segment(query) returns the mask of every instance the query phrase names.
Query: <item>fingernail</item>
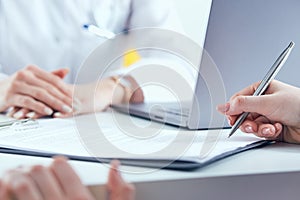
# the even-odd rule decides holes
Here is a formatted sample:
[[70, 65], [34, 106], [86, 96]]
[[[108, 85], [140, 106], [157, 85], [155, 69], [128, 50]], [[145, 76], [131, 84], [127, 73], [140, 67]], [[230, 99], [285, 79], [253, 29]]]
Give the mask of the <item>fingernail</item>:
[[74, 112], [79, 112], [81, 109], [82, 104], [81, 103], [79, 99], [75, 98], [74, 99], [73, 104], [73, 108]]
[[63, 105], [62, 108], [63, 112], [68, 113], [72, 112], [72, 108], [66, 105]]
[[14, 109], [14, 107], [9, 107], [7, 110], [7, 112], [12, 112]]
[[26, 117], [29, 118], [33, 118], [37, 115], [36, 114], [35, 112], [30, 112], [26, 114]]
[[23, 111], [20, 111], [16, 112], [13, 116], [14, 118], [19, 119], [23, 117], [24, 115]]
[[262, 134], [265, 135], [269, 135], [270, 133], [270, 128], [265, 128], [263, 129], [262, 130]]
[[245, 131], [248, 133], [253, 133], [253, 129], [250, 125], [246, 125], [245, 127]]
[[265, 135], [271, 135], [276, 131], [270, 128], [263, 128], [262, 130], [262, 134]]
[[55, 112], [53, 116], [56, 118], [58, 118], [62, 116], [62, 113], [58, 112]]
[[14, 110], [14, 107], [9, 107], [7, 110], [7, 111], [6, 115], [9, 116], [11, 116]]
[[53, 110], [49, 108], [45, 108], [44, 111], [47, 115], [52, 115], [53, 111]]

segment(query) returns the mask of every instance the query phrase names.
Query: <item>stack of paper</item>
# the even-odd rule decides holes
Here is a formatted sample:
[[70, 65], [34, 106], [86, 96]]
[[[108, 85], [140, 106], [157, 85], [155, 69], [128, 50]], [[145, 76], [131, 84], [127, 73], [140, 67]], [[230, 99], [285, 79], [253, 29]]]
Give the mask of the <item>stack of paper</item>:
[[[229, 130], [195, 131], [184, 130], [179, 128], [145, 129], [141, 128], [140, 133], [135, 133], [137, 129], [127, 127], [120, 127], [112, 123], [107, 114], [102, 114], [98, 124], [90, 124], [94, 123], [86, 116], [73, 119], [44, 119], [38, 120], [39, 126], [32, 129], [16, 130], [13, 127], [0, 130], [0, 147], [4, 150], [15, 150], [15, 153], [40, 156], [60, 154], [67, 155], [72, 159], [72, 155], [78, 159], [95, 161], [95, 158], [108, 159], [116, 158], [120, 159], [126, 164], [130, 164], [157, 167], [182, 168], [200, 167], [220, 159], [234, 154], [243, 151], [266, 144], [268, 142], [254, 136], [240, 133], [229, 139], [227, 138]], [[179, 167], [174, 165], [180, 163]]]

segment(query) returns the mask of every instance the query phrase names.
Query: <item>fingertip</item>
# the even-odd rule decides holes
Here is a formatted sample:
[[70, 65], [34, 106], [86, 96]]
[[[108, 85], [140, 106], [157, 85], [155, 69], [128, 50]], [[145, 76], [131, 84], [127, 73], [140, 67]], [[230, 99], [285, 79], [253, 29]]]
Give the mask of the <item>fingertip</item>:
[[259, 126], [258, 133], [260, 137], [268, 138], [272, 138], [274, 137], [276, 133], [276, 129], [274, 125], [272, 124], [262, 124]]
[[120, 165], [120, 161], [118, 160], [112, 160], [110, 163], [112, 169], [118, 170]]
[[265, 135], [266, 135], [270, 137], [274, 136], [276, 132], [276, 130], [274, 126], [270, 126], [268, 127], [267, 127], [262, 130], [262, 134]]
[[13, 107], [9, 107], [6, 114], [7, 117], [12, 117], [15, 112], [16, 112], [17, 108]]
[[28, 171], [28, 173], [32, 175], [33, 174], [37, 174], [41, 173], [44, 169], [45, 171], [45, 167], [41, 165], [34, 165], [36, 166], [32, 166]]
[[258, 125], [253, 121], [249, 120], [245, 120], [240, 127], [240, 130], [245, 133], [250, 134], [256, 134], [258, 129]]
[[24, 117], [24, 112], [21, 110], [17, 111], [16, 113], [14, 113], [12, 117], [16, 119], [23, 119]]
[[74, 113], [70, 113], [64, 114], [60, 112], [56, 112], [52, 115], [54, 119], [55, 118], [62, 118], [60, 119], [65, 118], [67, 118], [72, 116], [73, 114]]
[[69, 163], [68, 165], [68, 159], [66, 157], [62, 156], [54, 156], [52, 162], [48, 168], [55, 174], [59, 174], [59, 170], [60, 171], [68, 170], [69, 169], [68, 167]]
[[41, 117], [41, 115], [38, 115], [36, 112], [32, 111], [30, 113], [29, 111], [26, 115], [26, 117], [32, 119], [36, 119]]
[[68, 162], [68, 158], [64, 156], [58, 155], [59, 156], [54, 156], [53, 159], [53, 163], [52, 161], [51, 167], [55, 167], [60, 165], [65, 164]]
[[250, 125], [245, 125], [243, 128], [244, 132], [249, 133], [253, 133], [254, 131], [252, 126]]
[[216, 110], [219, 111], [219, 112], [224, 114], [229, 111], [230, 107], [230, 104], [228, 103], [223, 104], [217, 105]]
[[70, 72], [70, 68], [68, 67], [64, 67], [66, 68], [62, 68], [62, 69], [64, 72], [66, 74]]
[[67, 75], [70, 71], [70, 69], [68, 68], [63, 68], [62, 70], [62, 74], [61, 78], [65, 78], [66, 75], [67, 77]]
[[53, 156], [54, 161], [59, 162], [67, 162], [68, 160], [68, 158], [62, 155], [56, 155], [58, 156]]
[[62, 79], [70, 72], [70, 69], [68, 68], [63, 68], [56, 70], [51, 73], [55, 75]]
[[50, 108], [49, 107], [45, 107], [44, 110], [43, 110], [45, 115], [49, 115], [49, 116], [53, 114], [54, 111]]
[[116, 160], [112, 160], [110, 164], [110, 175], [114, 177], [114, 179], [119, 178], [121, 178], [120, 172], [119, 171], [120, 161]]
[[55, 112], [53, 115], [54, 118], [62, 118], [63, 114], [60, 112]]

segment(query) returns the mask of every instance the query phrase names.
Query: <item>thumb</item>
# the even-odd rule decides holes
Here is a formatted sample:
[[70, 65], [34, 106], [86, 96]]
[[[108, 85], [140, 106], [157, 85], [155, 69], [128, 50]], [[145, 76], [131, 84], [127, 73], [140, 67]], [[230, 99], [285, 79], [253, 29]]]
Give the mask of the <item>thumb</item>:
[[64, 69], [60, 69], [53, 71], [52, 70], [52, 74], [53, 74], [61, 78], [62, 79], [64, 79], [66, 75], [70, 72], [69, 68], [62, 68]]
[[227, 112], [226, 111], [226, 115], [238, 115], [244, 112], [257, 113], [261, 115], [266, 115], [270, 113], [270, 109], [273, 109], [271, 105], [274, 105], [274, 100], [271, 95], [264, 95], [260, 96], [238, 96], [233, 99], [229, 102], [229, 108]]

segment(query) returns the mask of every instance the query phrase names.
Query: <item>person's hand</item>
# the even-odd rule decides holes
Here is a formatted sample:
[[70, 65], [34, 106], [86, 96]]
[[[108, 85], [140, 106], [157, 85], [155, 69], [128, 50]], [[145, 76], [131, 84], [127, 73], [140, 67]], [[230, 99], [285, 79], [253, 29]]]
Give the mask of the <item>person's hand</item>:
[[[47, 72], [35, 66], [27, 66], [27, 67], [17, 72], [8, 78], [0, 82], [0, 92], [3, 94], [0, 98], [0, 113], [11, 107], [18, 109], [18, 112], [15, 112], [13, 116], [16, 118], [23, 118], [29, 110], [34, 112], [40, 115], [45, 115], [47, 116], [53, 114], [54, 110], [64, 113], [68, 113], [72, 112], [72, 91], [70, 87], [62, 81], [62, 80], [59, 76], [60, 73], [64, 74], [68, 72], [59, 71], [53, 73]], [[24, 110], [20, 110], [20, 108], [24, 108]]]
[[[70, 105], [69, 112], [62, 112], [48, 105], [52, 112], [52, 116], [56, 118], [64, 118], [69, 117], [75, 115], [102, 111], [112, 105], [123, 103], [140, 103], [144, 101], [144, 97], [143, 92], [136, 81], [131, 76], [127, 76], [122, 78], [128, 82], [129, 87], [126, 87], [119, 82], [114, 78], [108, 78], [100, 80], [100, 81], [87, 84], [77, 85], [70, 85], [63, 83], [65, 89], [69, 91], [74, 91], [74, 95], [73, 93], [70, 94], [71, 100], [72, 110]], [[25, 106], [23, 107], [14, 106], [8, 114], [10, 116], [18, 119], [27, 118], [37, 119], [46, 116], [50, 116], [47, 114], [38, 112]], [[59, 70], [50, 73], [58, 78], [63, 79], [68, 72], [63, 69]], [[42, 103], [38, 99], [34, 99], [36, 103]], [[68, 103], [70, 103], [70, 99], [67, 99]], [[0, 84], [0, 90], [1, 88], [1, 82]], [[73, 103], [72, 101], [73, 96]]]
[[[90, 192], [82, 183], [80, 179], [72, 168], [67, 162], [65, 158], [60, 157], [55, 159], [50, 167], [38, 166], [34, 166], [28, 169], [20, 168], [7, 172], [4, 177], [0, 182], [0, 200], [7, 200], [12, 197], [18, 200], [53, 200], [51, 199], [60, 200], [66, 200], [79, 199], [94, 200], [94, 198]], [[108, 183], [108, 188], [110, 196], [109, 200], [134, 200], [134, 189], [133, 185], [124, 182], [118, 171], [118, 162], [112, 162], [112, 169], [111, 167]]]
[[258, 87], [259, 83], [256, 83], [244, 89], [233, 96], [228, 103], [217, 106], [218, 111], [226, 115], [230, 125], [233, 125], [240, 114], [244, 112], [251, 112], [240, 128], [244, 133], [253, 133], [260, 137], [294, 143], [300, 143], [300, 89], [283, 83], [278, 81], [272, 81], [264, 95], [260, 96], [251, 96]]
[[143, 92], [134, 78], [128, 76], [123, 78], [128, 82], [129, 86], [125, 86], [119, 82], [116, 78], [111, 77], [100, 80], [100, 81], [87, 84], [78, 85], [74, 85], [74, 93], [73, 97], [77, 101], [73, 104], [76, 105], [75, 113], [70, 113], [64, 114], [58, 112], [54, 114], [54, 118], [55, 117], [63, 118], [68, 117], [72, 114], [82, 114], [95, 112], [99, 112], [103, 111], [109, 107], [109, 106], [124, 103], [141, 103], [144, 101], [144, 97]]
[[[35, 111], [30, 110], [26, 108], [12, 107], [11, 108], [10, 106], [9, 111], [7, 114], [8, 117], [12, 117], [18, 119], [22, 119], [27, 118], [36, 119], [44, 117], [49, 115], [36, 113]], [[64, 79], [67, 74], [69, 73], [69, 69], [59, 69], [52, 72], [51, 73], [62, 79]], [[70, 88], [70, 92], [72, 87], [71, 85], [66, 85]], [[74, 103], [73, 105], [73, 111], [74, 109]], [[55, 115], [55, 114], [56, 113], [52, 114]]]

